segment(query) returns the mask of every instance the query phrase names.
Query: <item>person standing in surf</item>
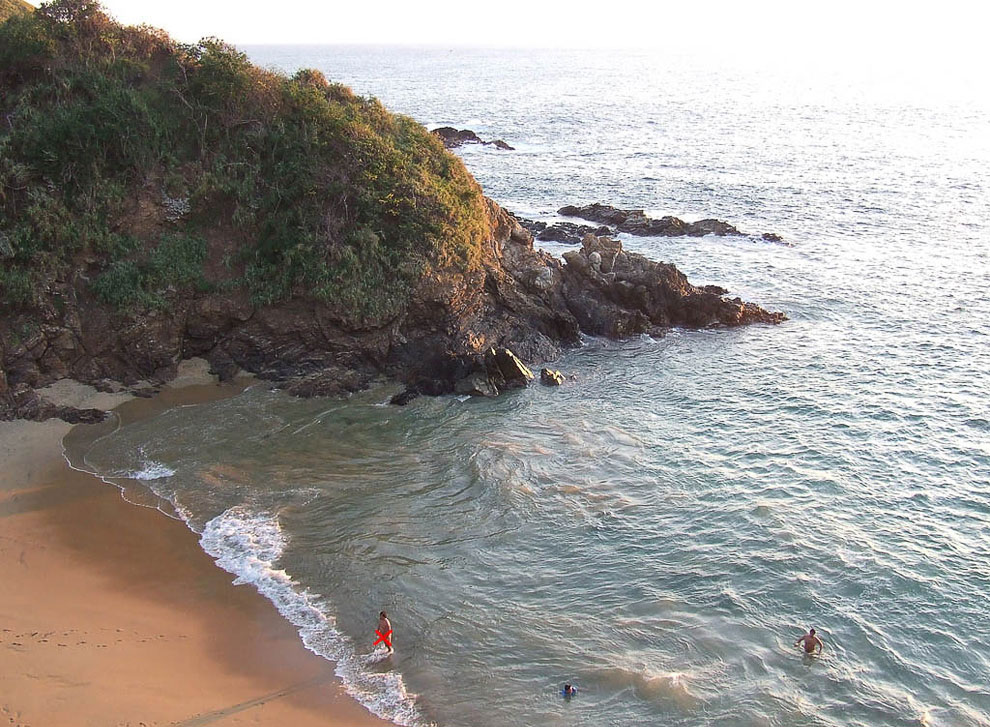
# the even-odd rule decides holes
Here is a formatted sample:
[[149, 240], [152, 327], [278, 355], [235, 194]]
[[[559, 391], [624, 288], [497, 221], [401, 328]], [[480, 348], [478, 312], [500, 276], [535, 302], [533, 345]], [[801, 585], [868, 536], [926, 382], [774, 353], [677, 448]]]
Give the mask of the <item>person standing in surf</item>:
[[393, 638], [392, 631], [392, 627], [385, 611], [384, 610], [379, 613], [378, 634], [385, 645], [389, 653], [393, 652], [392, 642]]
[[809, 633], [802, 636], [795, 642], [794, 646], [802, 645], [806, 654], [814, 654], [817, 646], [817, 653], [820, 654], [824, 648], [824, 644], [821, 638], [816, 635], [816, 631], [814, 628], [810, 628]]

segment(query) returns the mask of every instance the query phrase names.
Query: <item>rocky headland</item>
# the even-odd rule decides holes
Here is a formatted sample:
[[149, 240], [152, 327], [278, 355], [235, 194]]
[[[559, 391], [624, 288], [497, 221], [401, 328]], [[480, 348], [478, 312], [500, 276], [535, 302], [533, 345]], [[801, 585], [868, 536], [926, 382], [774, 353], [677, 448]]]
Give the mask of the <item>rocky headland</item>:
[[494, 202], [486, 201], [492, 230], [482, 268], [469, 275], [447, 271], [424, 277], [402, 314], [363, 326], [341, 319], [333, 307], [311, 296], [298, 296], [276, 305], [255, 305], [244, 294], [210, 293], [176, 296], [166, 309], [136, 313], [111, 310], [80, 288], [64, 290], [64, 309], [41, 309], [44, 322], [25, 341], [3, 341], [0, 380], [0, 415], [6, 418], [59, 416], [92, 422], [96, 413], [53, 410], [33, 390], [65, 376], [108, 390], [170, 380], [181, 360], [200, 355], [224, 380], [245, 369], [300, 396], [339, 395], [362, 388], [381, 375], [406, 384], [407, 390], [395, 403], [405, 403], [419, 394], [465, 393], [492, 396], [534, 378], [523, 363], [557, 359], [564, 347], [577, 345], [581, 334], [619, 338], [645, 333], [658, 336], [675, 326], [692, 328], [782, 322], [785, 316], [727, 296], [723, 288], [693, 286], [675, 266], [624, 251], [619, 241], [587, 234], [580, 249], [566, 252], [562, 260], [534, 248], [532, 236]]
[[[383, 377], [406, 385], [398, 404], [422, 394], [466, 393], [490, 396], [534, 379], [529, 364], [553, 360], [585, 334], [599, 336], [661, 335], [670, 328], [781, 322], [785, 316], [727, 296], [723, 288], [694, 286], [673, 266], [627, 252], [609, 236], [589, 234], [561, 259], [534, 248], [532, 234], [482, 192], [458, 160], [426, 129], [307, 70], [288, 78], [255, 68], [237, 50], [210, 40], [191, 50], [152, 30], [120, 27], [91, 5], [62, 1], [0, 27], [0, 48], [11, 59], [0, 74], [0, 146], [5, 160], [0, 179], [0, 417], [98, 419], [100, 412], [66, 410], [46, 402], [36, 390], [66, 376], [111, 391], [127, 388], [148, 392], [174, 376], [181, 360], [202, 356], [223, 380], [245, 370], [301, 396], [346, 394]], [[54, 82], [66, 93], [44, 93]]]

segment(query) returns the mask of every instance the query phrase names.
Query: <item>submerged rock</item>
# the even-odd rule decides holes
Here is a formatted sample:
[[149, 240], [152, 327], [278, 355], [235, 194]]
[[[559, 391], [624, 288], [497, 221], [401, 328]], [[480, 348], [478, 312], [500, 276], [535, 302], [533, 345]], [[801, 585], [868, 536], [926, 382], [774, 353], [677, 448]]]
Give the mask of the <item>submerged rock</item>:
[[477, 372], [462, 379], [455, 384], [455, 393], [463, 395], [480, 396], [492, 398], [498, 396], [499, 390], [495, 383], [483, 372]]
[[410, 387], [397, 394], [392, 397], [389, 402], [391, 405], [404, 406], [420, 396], [421, 396], [421, 392], [414, 387]]

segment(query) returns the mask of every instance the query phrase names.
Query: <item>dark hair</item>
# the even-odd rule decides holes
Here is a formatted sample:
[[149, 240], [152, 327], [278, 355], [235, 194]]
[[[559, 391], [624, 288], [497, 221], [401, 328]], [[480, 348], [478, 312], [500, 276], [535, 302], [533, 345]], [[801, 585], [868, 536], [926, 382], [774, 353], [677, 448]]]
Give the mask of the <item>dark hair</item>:
[[380, 613], [380, 617], [385, 618], [387, 618], [387, 615], [385, 611], [383, 609]]
[[814, 628], [810, 628], [809, 634], [811, 635], [815, 635], [816, 632]]

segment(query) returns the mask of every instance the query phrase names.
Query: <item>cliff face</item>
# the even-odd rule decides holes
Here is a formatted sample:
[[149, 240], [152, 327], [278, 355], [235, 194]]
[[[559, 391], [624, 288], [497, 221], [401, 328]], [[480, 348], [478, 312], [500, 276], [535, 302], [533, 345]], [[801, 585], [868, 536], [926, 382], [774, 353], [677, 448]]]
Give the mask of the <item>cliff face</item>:
[[307, 70], [288, 78], [255, 68], [237, 51], [213, 39], [185, 47], [152, 30], [121, 28], [90, 2], [60, 0], [0, 27], [0, 238], [0, 418], [68, 416], [39, 400], [33, 389], [65, 376], [104, 387], [168, 380], [185, 357], [205, 356], [223, 378], [243, 368], [301, 395], [333, 395], [361, 388], [377, 375], [391, 377], [422, 393], [443, 394], [484, 366], [482, 353], [494, 346], [511, 348], [525, 361], [552, 360], [581, 334], [621, 336], [685, 326], [781, 321], [783, 317], [690, 285], [675, 268], [624, 252], [618, 242], [592, 236], [562, 261], [534, 249], [531, 234], [486, 197], [458, 160], [422, 127]]
[[4, 368], [0, 382], [0, 413], [6, 417], [42, 413], [32, 389], [66, 376], [107, 388], [117, 381], [132, 385], [139, 380], [167, 381], [181, 360], [195, 356], [206, 357], [222, 377], [243, 369], [273, 381], [300, 395], [335, 395], [358, 389], [383, 374], [428, 394], [447, 393], [482, 366], [482, 354], [491, 347], [509, 347], [526, 362], [553, 360], [564, 347], [577, 344], [580, 333], [618, 337], [644, 333], [661, 334], [671, 326], [699, 327], [782, 321], [783, 317], [742, 301], [725, 299], [720, 289], [693, 287], [673, 265], [654, 262], [622, 250], [620, 242], [588, 235], [580, 251], [568, 252], [563, 262], [533, 247], [532, 236], [494, 202], [486, 202], [492, 231], [478, 270], [439, 269], [421, 279], [403, 312], [386, 320], [360, 324], [340, 317], [333, 306], [310, 296], [298, 296], [275, 305], [254, 305], [244, 293], [174, 294], [164, 308], [142, 312], [118, 311], [87, 294], [82, 279], [61, 294], [63, 303], [32, 312], [44, 320], [28, 338], [0, 347]]

